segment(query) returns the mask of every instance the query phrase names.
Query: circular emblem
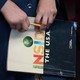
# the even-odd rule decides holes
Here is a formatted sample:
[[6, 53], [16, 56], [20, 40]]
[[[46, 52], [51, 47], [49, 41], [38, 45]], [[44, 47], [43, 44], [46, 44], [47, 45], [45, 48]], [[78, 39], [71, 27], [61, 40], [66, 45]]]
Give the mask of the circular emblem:
[[33, 43], [33, 39], [29, 36], [28, 36], [24, 38], [23, 41], [24, 45], [27, 47], [31, 47]]

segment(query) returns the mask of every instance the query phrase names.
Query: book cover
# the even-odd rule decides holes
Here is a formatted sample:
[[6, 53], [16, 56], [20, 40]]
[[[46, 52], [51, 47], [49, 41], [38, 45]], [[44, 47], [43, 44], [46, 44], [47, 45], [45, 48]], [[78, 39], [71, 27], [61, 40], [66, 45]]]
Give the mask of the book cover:
[[[8, 51], [7, 66], [7, 70], [9, 71], [13, 71], [29, 73], [43, 74], [54, 75], [60, 76], [75, 77], [76, 75], [75, 66], [76, 68], [76, 22], [72, 22], [60, 20], [55, 20], [54, 23], [45, 30], [35, 30], [35, 26], [31, 25], [29, 26], [29, 30], [25, 32], [19, 32], [15, 30], [11, 30], [9, 41]], [[29, 16], [30, 22], [34, 22], [34, 18]]]

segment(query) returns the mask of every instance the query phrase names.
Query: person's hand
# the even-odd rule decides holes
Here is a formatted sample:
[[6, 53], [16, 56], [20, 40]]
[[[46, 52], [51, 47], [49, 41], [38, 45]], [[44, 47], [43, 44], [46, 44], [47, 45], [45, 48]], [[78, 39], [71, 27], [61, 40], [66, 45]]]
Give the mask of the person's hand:
[[56, 4], [55, 0], [39, 0], [39, 2], [37, 10], [37, 14], [35, 20], [36, 23], [40, 23], [46, 25], [44, 26], [49, 25], [52, 23], [56, 16], [57, 12]]
[[27, 14], [19, 8], [16, 4], [9, 0], [4, 4], [4, 5], [1, 10], [2, 13], [9, 24], [10, 24], [11, 28], [16, 29], [19, 31], [23, 32], [27, 30], [30, 24], [28, 18]]

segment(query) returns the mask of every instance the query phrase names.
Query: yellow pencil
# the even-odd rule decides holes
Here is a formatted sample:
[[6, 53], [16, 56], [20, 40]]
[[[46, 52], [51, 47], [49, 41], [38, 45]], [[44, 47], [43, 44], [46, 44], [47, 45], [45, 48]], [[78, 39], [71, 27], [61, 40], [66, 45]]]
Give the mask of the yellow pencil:
[[30, 24], [31, 25], [33, 25], [39, 27], [45, 26], [43, 24], [31, 23]]

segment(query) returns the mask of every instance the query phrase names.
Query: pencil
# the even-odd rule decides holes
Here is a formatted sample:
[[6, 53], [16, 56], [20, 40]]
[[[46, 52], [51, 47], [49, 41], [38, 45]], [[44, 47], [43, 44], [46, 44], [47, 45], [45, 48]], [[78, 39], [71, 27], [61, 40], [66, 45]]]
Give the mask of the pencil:
[[30, 24], [31, 25], [33, 25], [39, 27], [45, 26], [43, 24], [31, 23]]

